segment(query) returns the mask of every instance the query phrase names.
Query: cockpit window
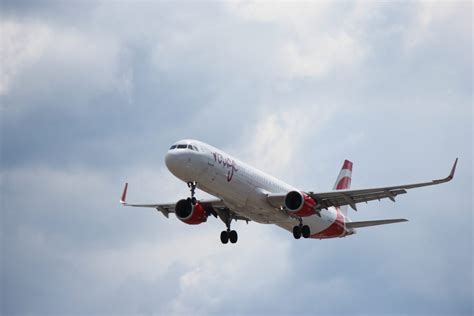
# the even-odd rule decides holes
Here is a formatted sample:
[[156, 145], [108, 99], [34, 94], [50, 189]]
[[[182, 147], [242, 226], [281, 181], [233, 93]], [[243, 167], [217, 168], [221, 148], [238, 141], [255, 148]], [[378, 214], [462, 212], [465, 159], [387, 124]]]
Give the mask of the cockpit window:
[[187, 147], [187, 148], [192, 150], [195, 151], [199, 151], [197, 147], [193, 145], [189, 144]]
[[172, 145], [170, 148], [170, 150], [177, 149], [185, 149], [187, 148], [191, 150], [199, 152], [200, 150], [197, 146], [190, 144], [175, 144], [177, 145]]

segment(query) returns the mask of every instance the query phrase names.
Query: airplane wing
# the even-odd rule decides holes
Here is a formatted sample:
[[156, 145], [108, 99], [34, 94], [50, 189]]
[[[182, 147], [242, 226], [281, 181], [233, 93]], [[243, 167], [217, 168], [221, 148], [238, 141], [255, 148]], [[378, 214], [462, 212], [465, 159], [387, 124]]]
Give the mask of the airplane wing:
[[317, 201], [319, 209], [324, 209], [332, 206], [337, 207], [348, 205], [353, 209], [357, 211], [356, 203], [358, 203], [387, 198], [395, 202], [395, 197], [398, 195], [407, 193], [406, 190], [421, 187], [435, 185], [447, 182], [453, 179], [458, 159], [456, 158], [450, 173], [446, 178], [434, 180], [427, 182], [409, 184], [393, 186], [375, 188], [351, 190], [337, 190], [326, 192], [307, 192], [307, 194]]
[[[229, 217], [235, 220], [243, 220], [247, 222], [251, 221], [251, 220], [231, 210], [225, 205], [221, 199], [214, 198], [216, 199], [209, 199], [197, 200], [201, 204], [208, 215], [212, 215], [215, 217], [220, 217], [223, 221]], [[154, 208], [158, 211], [162, 213], [166, 218], [169, 218], [169, 213], [174, 213], [176, 203], [145, 204], [126, 203], [126, 198], [128, 187], [128, 183], [126, 183], [121, 197], [120, 202], [123, 206], [137, 207], [150, 208]]]

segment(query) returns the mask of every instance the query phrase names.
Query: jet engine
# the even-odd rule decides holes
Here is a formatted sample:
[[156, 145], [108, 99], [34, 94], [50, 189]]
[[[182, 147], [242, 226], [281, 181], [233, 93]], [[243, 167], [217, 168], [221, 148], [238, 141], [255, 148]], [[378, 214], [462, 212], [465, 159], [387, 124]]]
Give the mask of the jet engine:
[[207, 215], [202, 205], [196, 202], [193, 206], [191, 199], [182, 199], [177, 202], [175, 209], [175, 214], [178, 219], [187, 224], [196, 225], [207, 221]]
[[310, 216], [316, 213], [315, 208], [317, 202], [312, 198], [306, 194], [298, 191], [290, 191], [285, 198], [285, 206], [287, 210], [299, 216], [304, 217]]

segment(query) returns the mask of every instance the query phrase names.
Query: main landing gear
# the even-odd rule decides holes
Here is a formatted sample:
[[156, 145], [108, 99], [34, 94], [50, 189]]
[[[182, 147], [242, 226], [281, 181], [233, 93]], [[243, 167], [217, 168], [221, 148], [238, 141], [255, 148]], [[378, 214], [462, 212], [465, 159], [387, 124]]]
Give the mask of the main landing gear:
[[220, 237], [221, 241], [223, 244], [227, 244], [229, 240], [232, 243], [236, 243], [238, 239], [238, 235], [236, 231], [235, 230], [231, 230], [230, 226], [232, 219], [232, 218], [229, 213], [226, 219], [225, 218], [225, 223], [227, 227], [227, 230], [221, 232]]
[[300, 221], [299, 225], [293, 227], [293, 235], [295, 239], [300, 239], [301, 237], [306, 238], [310, 237], [311, 233], [310, 229], [308, 225], [303, 225], [301, 217], [298, 217], [299, 223]]
[[223, 244], [227, 244], [229, 240], [232, 243], [236, 243], [238, 239], [238, 235], [236, 231], [234, 230], [227, 229], [227, 230], [221, 232], [220, 237], [221, 241]]
[[[236, 243], [238, 239], [238, 235], [236, 231], [230, 229], [232, 219], [233, 219], [230, 211], [227, 208], [227, 211], [223, 210], [219, 211], [217, 214], [226, 225], [227, 230], [221, 232], [220, 237], [222, 243], [226, 245], [229, 241], [232, 243]], [[196, 181], [191, 181], [187, 183], [189, 190], [190, 188], [191, 196], [189, 199], [194, 206], [197, 202], [197, 199], [195, 197], [195, 192], [197, 185]]]

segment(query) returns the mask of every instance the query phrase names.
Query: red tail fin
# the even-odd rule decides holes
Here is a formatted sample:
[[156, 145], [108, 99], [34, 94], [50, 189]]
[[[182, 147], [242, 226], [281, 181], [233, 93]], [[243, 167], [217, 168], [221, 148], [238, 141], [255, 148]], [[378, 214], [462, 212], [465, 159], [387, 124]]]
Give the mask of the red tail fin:
[[337, 179], [333, 189], [335, 190], [339, 190], [350, 189], [351, 182], [352, 170], [353, 163], [349, 160], [345, 160], [342, 168]]
[[[352, 172], [352, 168], [353, 164], [350, 160], [345, 160], [342, 167], [335, 184], [333, 189], [336, 190], [341, 190], [350, 189], [351, 184]], [[340, 209], [343, 214], [343, 215], [347, 215], [347, 209], [348, 209], [347, 205], [345, 206], [340, 207]]]

